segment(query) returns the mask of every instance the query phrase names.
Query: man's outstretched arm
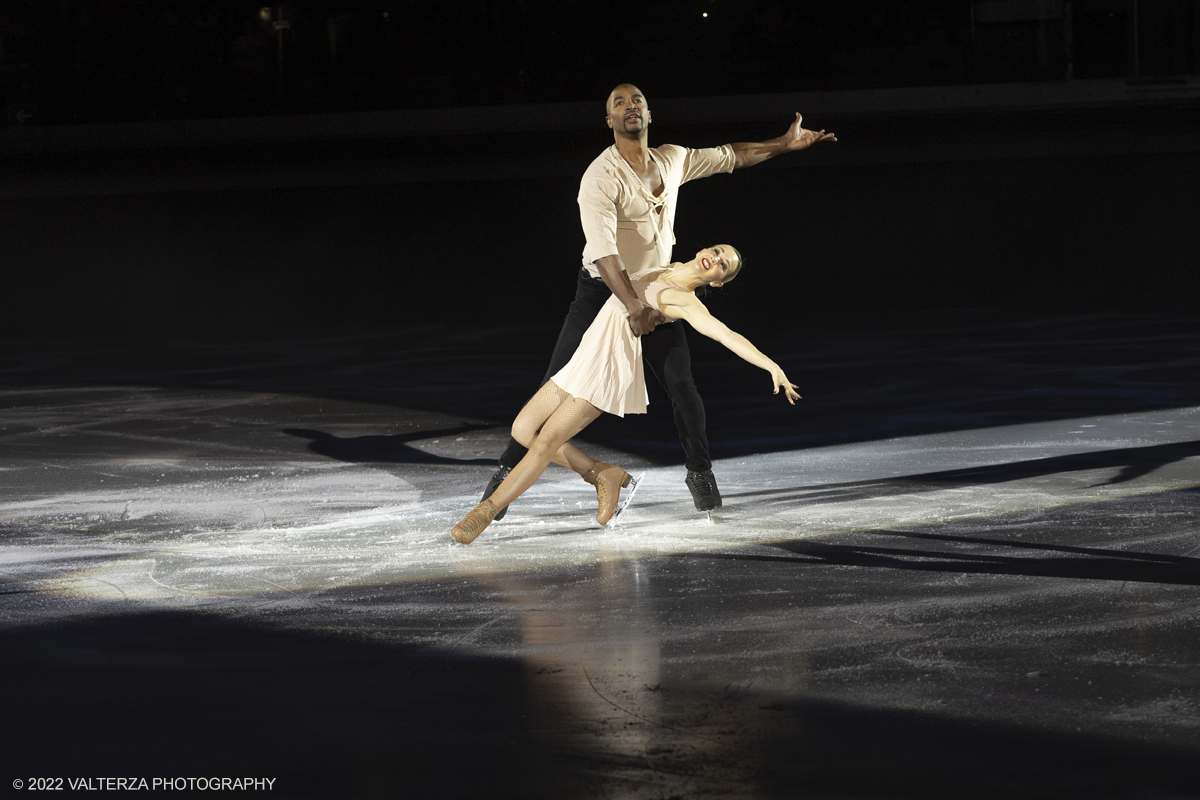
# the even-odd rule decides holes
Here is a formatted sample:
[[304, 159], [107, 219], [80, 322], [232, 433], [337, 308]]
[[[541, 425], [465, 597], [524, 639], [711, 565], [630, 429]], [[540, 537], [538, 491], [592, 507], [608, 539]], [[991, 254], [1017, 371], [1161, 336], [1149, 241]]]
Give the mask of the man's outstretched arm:
[[801, 114], [797, 112], [795, 120], [784, 135], [767, 141], [755, 143], [735, 143], [730, 145], [735, 155], [735, 169], [755, 165], [782, 153], [806, 149], [816, 143], [824, 141], [837, 141], [835, 134], [822, 131], [811, 131], [803, 128]]
[[629, 314], [629, 324], [634, 333], [639, 336], [652, 332], [658, 322], [666, 321], [665, 315], [650, 306], [643, 306], [633, 289], [629, 278], [618, 253], [597, 259], [595, 263], [604, 282], [623, 304]]

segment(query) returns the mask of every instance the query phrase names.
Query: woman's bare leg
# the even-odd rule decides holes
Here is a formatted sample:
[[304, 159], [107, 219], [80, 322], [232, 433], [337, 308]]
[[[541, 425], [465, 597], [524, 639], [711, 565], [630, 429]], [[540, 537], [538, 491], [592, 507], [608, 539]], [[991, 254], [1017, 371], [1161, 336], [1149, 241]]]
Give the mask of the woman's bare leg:
[[492, 495], [484, 500], [451, 530], [451, 537], [464, 545], [474, 541], [499, 513], [537, 481], [551, 461], [572, 469], [597, 488], [598, 503], [597, 522], [605, 524], [615, 511], [621, 487], [629, 483], [629, 476], [621, 468], [594, 460], [569, 443], [569, 439], [580, 432], [602, 412], [587, 401], [576, 398], [563, 391], [552, 382], [547, 382], [523, 408], [513, 426], [513, 437], [529, 449]]
[[[547, 381], [523, 408], [514, 422], [512, 429], [512, 437], [527, 449], [531, 448], [539, 433], [546, 422], [564, 401], [574, 398], [551, 381]], [[592, 468], [594, 461], [576, 447], [565, 442], [551, 457], [551, 461], [574, 471], [582, 475]], [[597, 408], [595, 416], [588, 420], [580, 430], [601, 414]], [[587, 401], [579, 401], [593, 408]]]
[[[522, 411], [514, 425], [514, 438], [529, 448], [529, 452], [513, 469], [489, 499], [498, 510], [506, 507], [537, 481], [551, 461], [567, 467], [581, 475], [592, 469], [596, 462], [567, 442], [602, 414], [600, 410], [585, 400], [574, 398], [550, 382], [543, 386]], [[540, 418], [544, 421], [527, 445], [523, 439], [529, 439], [530, 426]], [[560, 400], [551, 413], [543, 417], [544, 410], [553, 399]]]

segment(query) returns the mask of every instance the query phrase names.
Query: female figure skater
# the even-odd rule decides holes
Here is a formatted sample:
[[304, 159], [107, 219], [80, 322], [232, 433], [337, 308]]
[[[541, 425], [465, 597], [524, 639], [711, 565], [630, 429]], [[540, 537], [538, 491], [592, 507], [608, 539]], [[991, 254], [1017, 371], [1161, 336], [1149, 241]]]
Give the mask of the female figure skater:
[[[521, 411], [513, 424], [513, 437], [530, 450], [496, 490], [453, 528], [450, 536], [464, 545], [473, 541], [493, 521], [498, 513], [536, 482], [551, 461], [575, 471], [597, 488], [598, 504], [597, 522], [604, 526], [616, 511], [621, 487], [629, 485], [630, 477], [622, 468], [594, 460], [568, 442], [604, 411], [622, 416], [626, 413], [645, 413], [647, 397], [639, 338], [629, 328], [626, 309], [614, 294], [586, 332], [571, 361], [542, 386]], [[789, 404], [800, 398], [782, 370], [742, 336], [715, 319], [694, 293], [701, 286], [719, 287], [736, 277], [742, 266], [741, 254], [728, 244], [702, 249], [690, 262], [640, 273], [630, 282], [641, 302], [662, 312], [670, 320], [686, 319], [696, 331], [721, 343], [737, 355], [771, 374], [776, 395], [782, 387]]]

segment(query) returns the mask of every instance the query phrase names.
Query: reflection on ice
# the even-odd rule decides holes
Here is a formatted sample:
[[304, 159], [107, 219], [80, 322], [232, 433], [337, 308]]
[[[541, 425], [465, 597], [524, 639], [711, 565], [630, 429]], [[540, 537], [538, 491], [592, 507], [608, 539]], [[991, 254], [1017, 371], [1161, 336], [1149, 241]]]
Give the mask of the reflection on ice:
[[[521, 729], [539, 732], [524, 752], [559, 760], [585, 783], [602, 774], [620, 796], [732, 796], [790, 764], [784, 785], [835, 753], [893, 753], [894, 764], [928, 753], [940, 781], [943, 763], [1029, 763], [988, 739], [962, 736], [998, 723], [1176, 739], [1194, 733], [1195, 702], [1180, 689], [1193, 685], [1199, 577], [1191, 521], [1200, 480], [1196, 408], [1092, 417], [783, 451], [724, 460], [716, 465], [727, 505], [712, 517], [695, 513], [682, 472], [597, 446], [595, 455], [646, 475], [634, 503], [613, 531], [594, 525], [594, 489], [556, 467], [472, 546], [453, 544], [448, 529], [476, 501], [507, 431], [448, 414], [293, 395], [113, 388], [105, 391], [26, 396], [25, 406], [0, 410], [0, 579], [6, 583], [4, 626], [25, 676], [49, 681], [26, 707], [25, 720], [45, 717], [45, 696], [92, 711], [73, 697], [117, 695], [109, 709], [146, 696], [157, 725], [162, 704], [144, 687], [148, 676], [171, 686], [171, 706], [188, 703], [195, 689], [174, 670], [212, 677], [208, 703], [225, 711], [285, 675], [315, 674], [310, 683], [279, 682], [307, 718], [311, 697], [333, 697], [330, 707], [371, 708], [389, 735], [430, 704], [410, 743], [443, 729], [460, 746], [462, 718], [475, 725], [496, 697], [512, 703], [511, 714], [479, 733], [492, 745]], [[1086, 758], [1082, 771], [1119, 760]], [[557, 786], [545, 796], [585, 796]], [[300, 727], [295, 740], [321, 738]]]

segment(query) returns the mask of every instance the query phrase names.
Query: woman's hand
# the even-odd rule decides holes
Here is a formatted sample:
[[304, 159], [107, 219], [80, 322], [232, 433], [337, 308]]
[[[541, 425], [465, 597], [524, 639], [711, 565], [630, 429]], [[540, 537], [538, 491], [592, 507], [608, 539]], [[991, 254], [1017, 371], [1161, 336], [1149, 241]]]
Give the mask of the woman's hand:
[[794, 390], [797, 388], [795, 384], [791, 384], [782, 370], [777, 367], [771, 371], [774, 387], [774, 394], [778, 394], [781, 387], [785, 390], [785, 396], [789, 403], [794, 405], [796, 400], [801, 399], [801, 396]]

